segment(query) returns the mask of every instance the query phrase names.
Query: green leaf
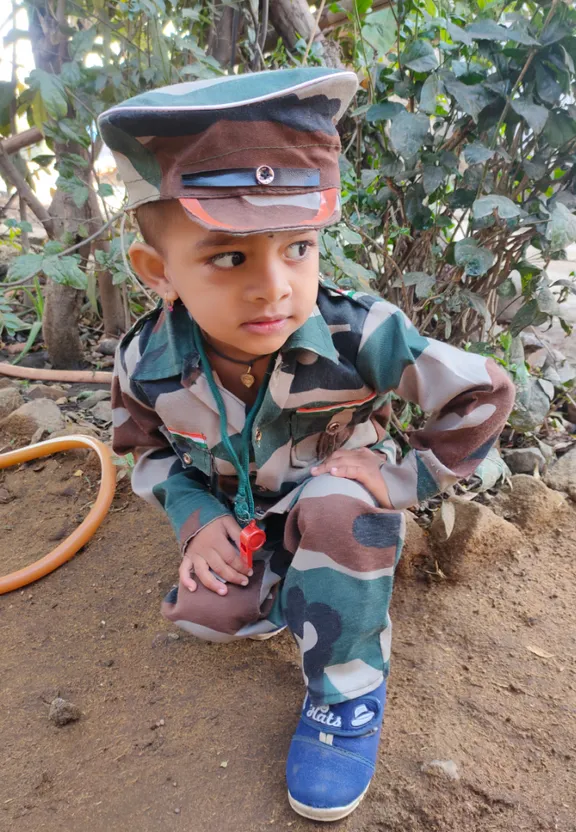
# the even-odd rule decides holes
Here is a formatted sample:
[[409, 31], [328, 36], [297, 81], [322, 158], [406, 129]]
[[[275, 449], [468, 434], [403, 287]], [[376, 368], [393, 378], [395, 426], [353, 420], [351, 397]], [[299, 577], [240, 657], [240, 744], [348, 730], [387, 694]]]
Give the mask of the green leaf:
[[475, 40], [484, 40], [504, 42], [511, 41], [527, 45], [539, 45], [539, 42], [529, 35], [525, 29], [518, 26], [513, 26], [509, 28], [496, 23], [494, 20], [477, 20], [466, 27], [466, 32]]
[[434, 49], [428, 41], [417, 39], [408, 46], [400, 56], [400, 64], [409, 68], [416, 72], [428, 72], [434, 70], [438, 67], [438, 60]]
[[469, 165], [482, 164], [491, 159], [494, 155], [495, 151], [487, 148], [482, 144], [478, 142], [474, 142], [474, 143], [467, 145], [464, 151], [464, 159]]
[[409, 272], [404, 275], [402, 280], [395, 281], [395, 285], [399, 286], [403, 283], [407, 287], [414, 286], [417, 299], [422, 299], [428, 297], [431, 293], [436, 281], [434, 276], [424, 272]]
[[443, 92], [443, 85], [441, 80], [437, 74], [435, 73], [429, 75], [422, 87], [420, 95], [420, 109], [426, 113], [433, 113], [436, 111], [437, 103], [437, 97]]
[[518, 99], [511, 102], [512, 109], [524, 119], [535, 134], [539, 134], [543, 129], [547, 121], [549, 112], [547, 108], [543, 107], [525, 99]]
[[352, 245], [362, 245], [363, 239], [360, 234], [344, 225], [338, 227], [338, 230], [341, 236], [346, 243]]
[[63, 118], [67, 115], [68, 105], [65, 90], [59, 78], [53, 74], [41, 69], [33, 69], [27, 80], [31, 88], [39, 92], [43, 103], [48, 113], [55, 119]]
[[425, 194], [422, 186], [417, 185], [407, 190], [405, 198], [405, 209], [406, 217], [416, 230], [425, 230], [433, 225], [433, 216], [429, 207], [424, 204], [424, 200]]
[[43, 251], [45, 255], [52, 255], [57, 254], [61, 252], [65, 249], [65, 245], [62, 242], [54, 240], [50, 240], [45, 243]]
[[382, 176], [388, 177], [392, 177], [402, 172], [404, 168], [401, 160], [397, 157], [390, 153], [383, 153], [379, 160], [379, 171]]
[[537, 326], [548, 321], [548, 316], [540, 311], [538, 307], [538, 303], [536, 299], [532, 299], [518, 310], [511, 322], [509, 329], [514, 338], [524, 329], [528, 326], [533, 325]]
[[501, 298], [510, 300], [516, 296], [517, 290], [513, 280], [507, 277], [500, 285], [497, 289], [497, 293]]
[[519, 216], [522, 212], [521, 207], [505, 196], [491, 194], [480, 198], [474, 201], [472, 208], [475, 218], [478, 219], [489, 216], [496, 210], [501, 219], [510, 219]]
[[544, 101], [550, 104], [556, 103], [562, 95], [562, 88], [551, 71], [546, 68], [541, 62], [536, 67], [536, 87], [539, 97]]
[[400, 112], [405, 111], [405, 107], [401, 104], [397, 102], [386, 102], [388, 101], [375, 104], [369, 107], [366, 114], [366, 120], [370, 123], [391, 119]]
[[99, 185], [98, 192], [101, 197], [108, 197], [113, 196], [114, 192], [113, 187], [108, 183], [103, 183]]
[[38, 254], [24, 254], [14, 258], [10, 264], [6, 277], [8, 282], [3, 285], [8, 286], [10, 281], [17, 282], [21, 281], [33, 276], [41, 271], [42, 267], [42, 255]]
[[485, 301], [481, 296], [467, 289], [460, 290], [460, 297], [464, 299], [467, 304], [478, 313], [480, 314], [487, 323], [491, 323], [491, 316]]
[[484, 247], [479, 246], [477, 242], [471, 238], [465, 238], [455, 243], [454, 250], [454, 258], [456, 264], [463, 267], [466, 274], [474, 277], [483, 275], [490, 269], [494, 262], [495, 258], [491, 251]]
[[396, 29], [394, 15], [390, 8], [384, 8], [366, 15], [361, 32], [363, 37], [375, 51], [378, 56], [386, 55], [396, 41]]
[[493, 100], [491, 96], [481, 84], [467, 85], [459, 81], [451, 79], [445, 79], [444, 84], [445, 88], [449, 94], [453, 96], [460, 107], [464, 112], [472, 116], [475, 121], [477, 121], [481, 111]]
[[429, 165], [424, 167], [423, 176], [423, 184], [426, 194], [431, 194], [446, 180], [446, 173], [442, 167]]
[[51, 154], [39, 154], [39, 155], [32, 157], [31, 161], [37, 164], [41, 167], [45, 167], [51, 164], [55, 159], [55, 155]]
[[548, 143], [553, 147], [561, 147], [571, 141], [576, 135], [576, 120], [560, 109], [550, 110], [547, 121], [542, 134]]
[[567, 26], [565, 21], [557, 14], [542, 32], [539, 39], [541, 44], [548, 46], [572, 34], [572, 30]]
[[398, 154], [406, 159], [416, 154], [424, 142], [429, 130], [429, 121], [428, 117], [421, 113], [417, 114], [410, 113], [404, 110], [396, 115], [391, 122], [390, 135], [391, 144]]
[[557, 202], [552, 211], [546, 232], [546, 236], [549, 241], [550, 247], [554, 252], [564, 248], [572, 243], [576, 242], [576, 216], [570, 212], [564, 204]]
[[473, 42], [472, 36], [464, 29], [448, 20], [445, 23], [446, 29], [454, 42], [461, 42], [468, 46], [471, 46]]
[[42, 268], [46, 276], [57, 283], [73, 287], [77, 289], [86, 289], [87, 285], [87, 279], [85, 274], [80, 268], [76, 259], [71, 256], [65, 256], [54, 255], [43, 258]]
[[23, 350], [11, 364], [17, 365], [28, 353], [34, 344], [38, 335], [41, 331], [42, 327], [42, 320], [36, 320], [32, 324]]

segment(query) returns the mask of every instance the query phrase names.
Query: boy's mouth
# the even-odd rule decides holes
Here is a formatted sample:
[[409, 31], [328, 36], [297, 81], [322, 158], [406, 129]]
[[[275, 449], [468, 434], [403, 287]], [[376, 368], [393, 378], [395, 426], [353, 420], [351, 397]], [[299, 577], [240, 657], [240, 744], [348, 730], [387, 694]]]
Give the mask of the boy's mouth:
[[259, 334], [274, 334], [279, 332], [284, 328], [288, 321], [288, 317], [282, 316], [266, 317], [264, 316], [242, 324], [242, 328], [252, 333]]

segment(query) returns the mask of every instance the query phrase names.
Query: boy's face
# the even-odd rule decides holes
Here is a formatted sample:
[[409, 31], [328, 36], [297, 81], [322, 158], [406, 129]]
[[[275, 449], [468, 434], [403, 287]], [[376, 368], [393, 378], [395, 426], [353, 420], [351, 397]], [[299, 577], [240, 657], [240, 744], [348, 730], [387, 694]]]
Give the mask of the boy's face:
[[134, 243], [130, 250], [132, 264], [141, 278], [162, 297], [173, 300], [179, 297], [210, 341], [233, 357], [264, 355], [277, 351], [296, 330], [303, 325], [313, 310], [317, 299], [319, 266], [318, 231], [302, 230], [238, 236], [207, 230], [190, 220], [181, 207], [177, 205], [167, 211], [165, 227], [159, 229], [158, 249], [143, 243]]

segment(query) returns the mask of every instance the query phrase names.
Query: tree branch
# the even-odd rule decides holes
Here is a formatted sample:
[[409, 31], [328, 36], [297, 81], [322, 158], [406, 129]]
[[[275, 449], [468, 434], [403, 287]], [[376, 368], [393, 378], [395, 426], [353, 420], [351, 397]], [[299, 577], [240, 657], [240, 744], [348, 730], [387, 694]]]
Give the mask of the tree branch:
[[40, 142], [43, 138], [41, 131], [37, 128], [32, 128], [8, 137], [0, 142], [0, 150], [9, 155], [17, 152], [20, 150]]
[[49, 237], [54, 237], [54, 223], [47, 210], [34, 193], [20, 172], [19, 172], [1, 146], [0, 147], [0, 173], [9, 185], [15, 187], [19, 195], [28, 205], [39, 221], [44, 227]]

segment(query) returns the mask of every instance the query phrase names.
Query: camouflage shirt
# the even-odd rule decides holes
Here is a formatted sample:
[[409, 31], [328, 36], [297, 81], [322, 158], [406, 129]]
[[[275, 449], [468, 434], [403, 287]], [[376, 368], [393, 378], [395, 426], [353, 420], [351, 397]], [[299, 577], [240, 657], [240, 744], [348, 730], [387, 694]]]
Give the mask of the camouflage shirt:
[[[422, 336], [398, 307], [366, 293], [346, 293], [321, 285], [315, 310], [305, 324], [287, 340], [272, 366], [268, 387], [252, 428], [251, 482], [259, 514], [287, 511], [299, 486], [310, 477], [310, 468], [337, 448], [352, 449], [368, 447], [383, 455], [382, 473], [394, 508], [405, 508], [431, 497], [473, 472], [498, 437], [513, 404], [514, 388], [506, 373], [492, 360]], [[218, 409], [201, 366], [190, 315], [180, 302], [168, 314], [160, 307], [141, 318], [123, 340], [117, 353], [113, 386], [113, 448], [118, 455], [134, 451], [137, 458], [132, 478], [134, 491], [165, 509], [182, 548], [199, 530], [219, 516], [233, 512], [232, 499], [235, 492], [235, 471], [222, 442]], [[391, 410], [391, 393], [416, 404], [429, 416], [423, 427], [408, 434], [411, 450], [400, 460], [386, 429]], [[228, 433], [236, 452], [246, 415], [245, 404], [219, 384], [226, 409]]]

